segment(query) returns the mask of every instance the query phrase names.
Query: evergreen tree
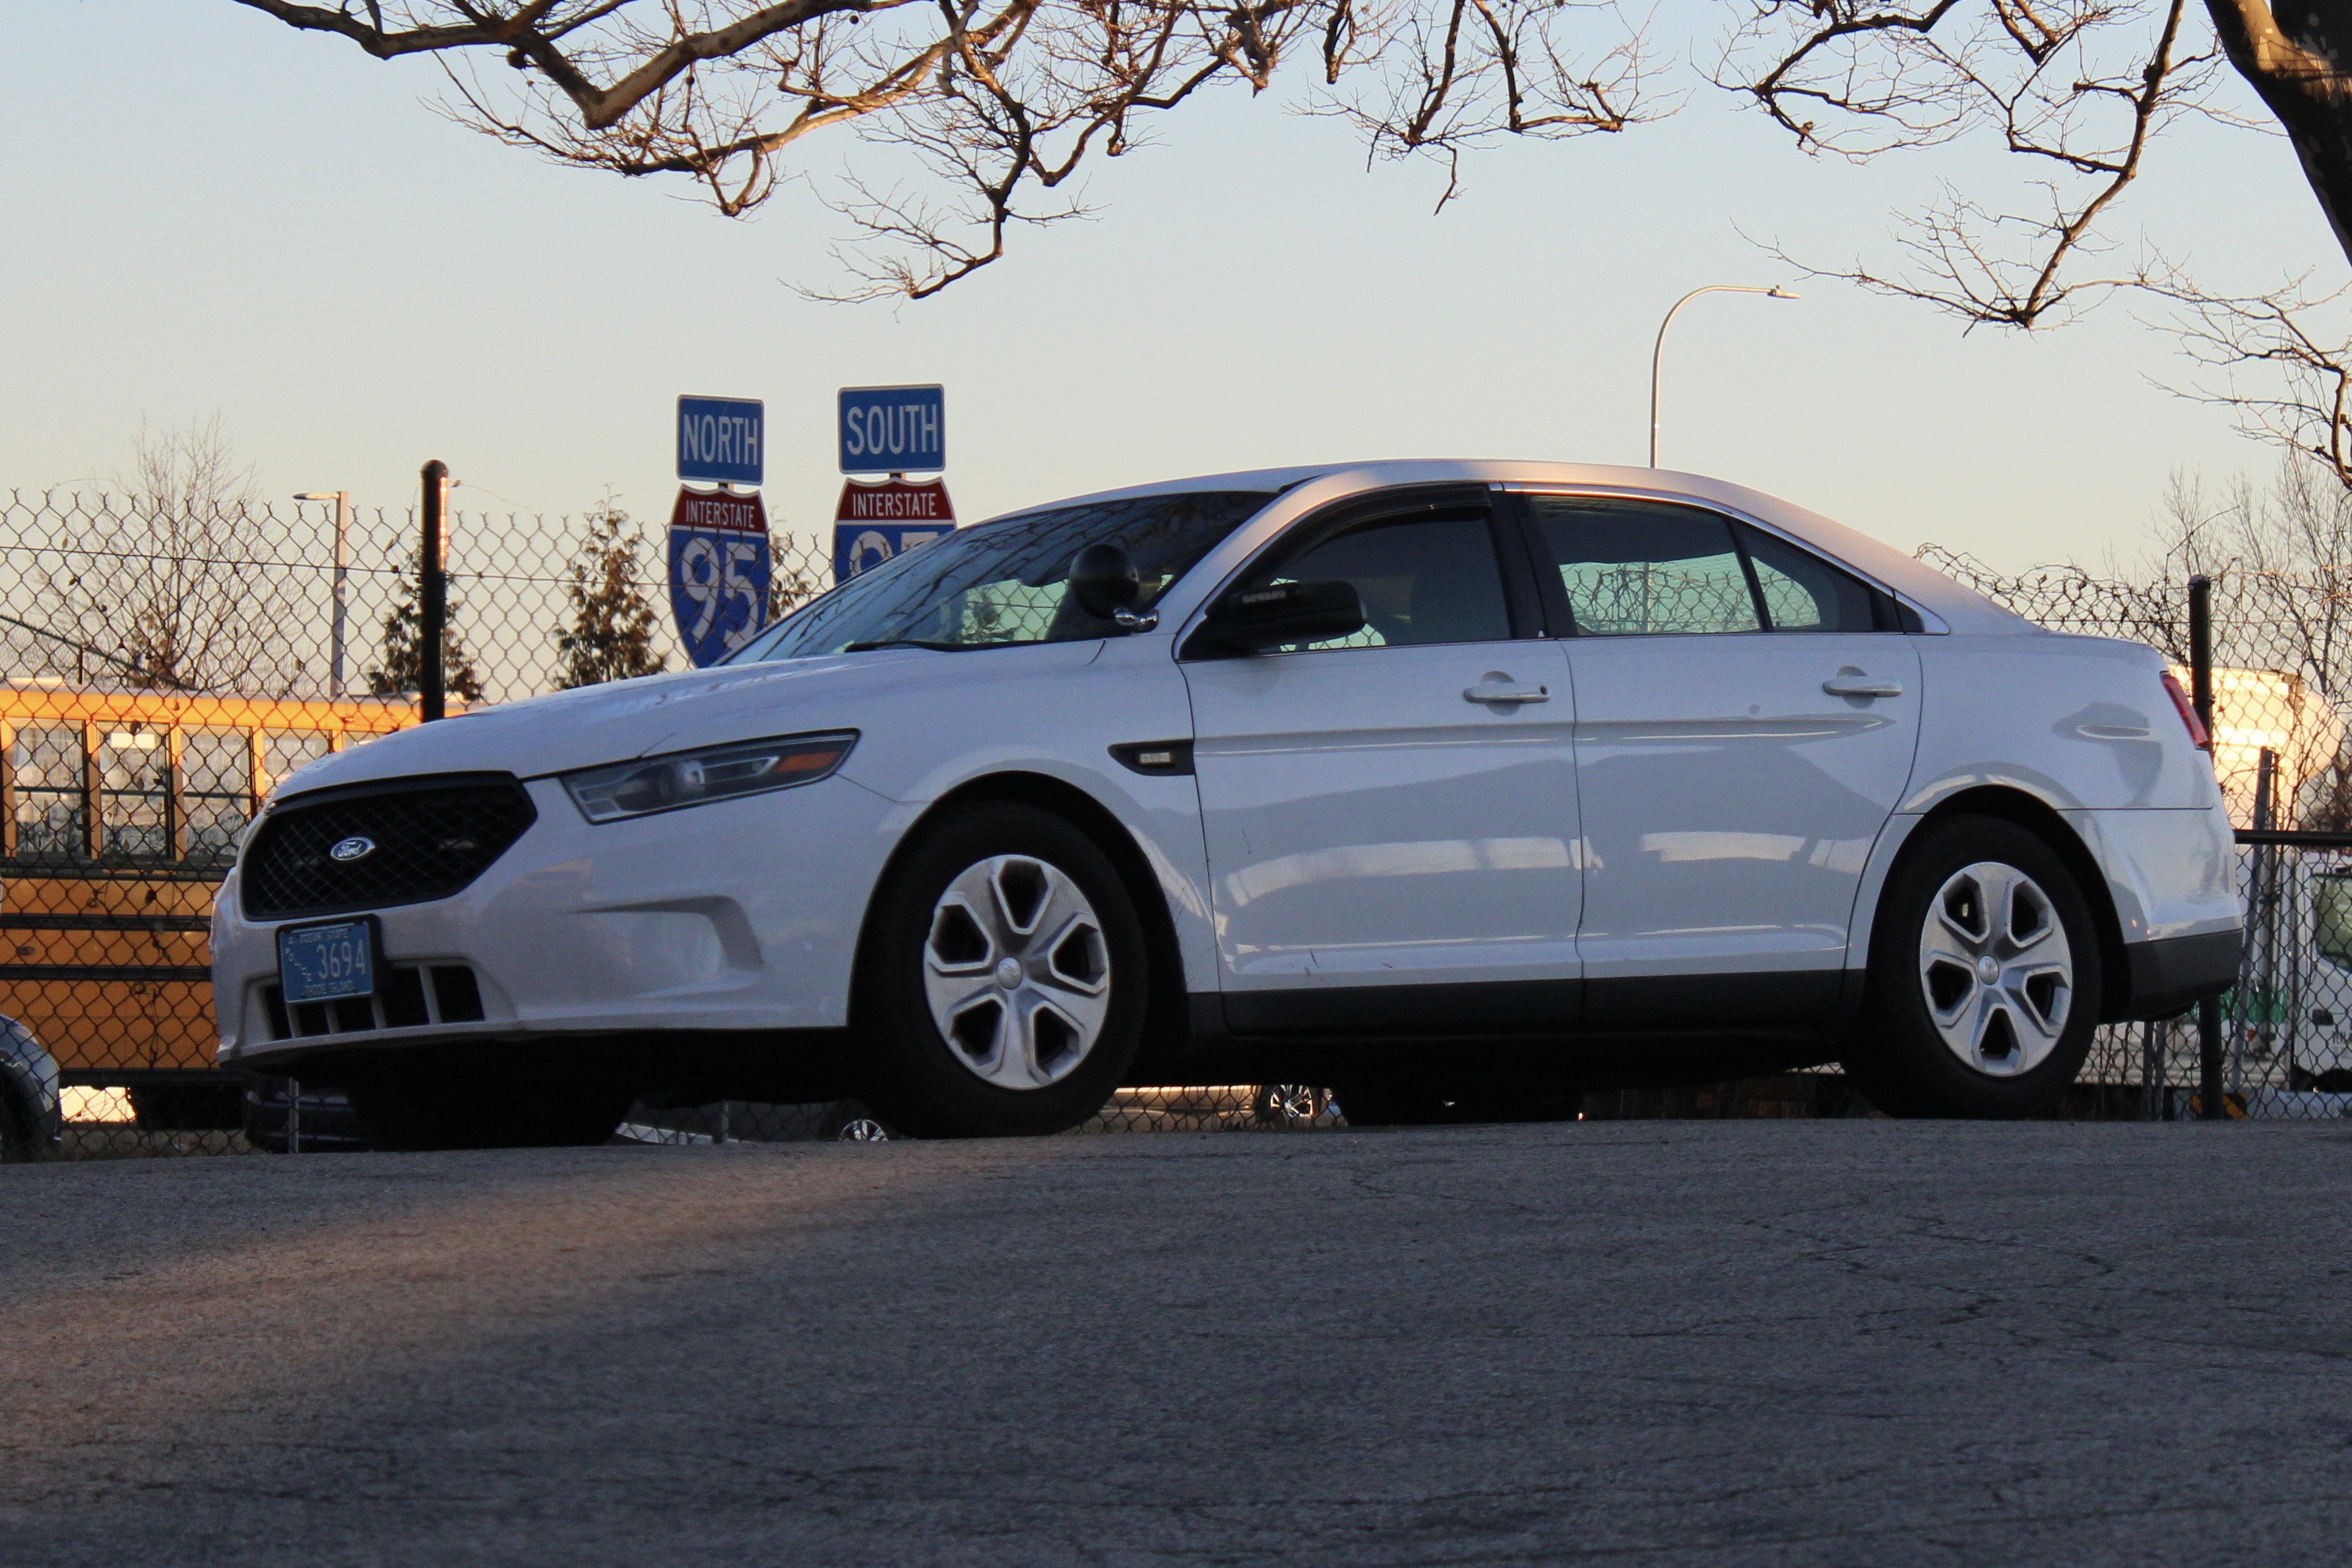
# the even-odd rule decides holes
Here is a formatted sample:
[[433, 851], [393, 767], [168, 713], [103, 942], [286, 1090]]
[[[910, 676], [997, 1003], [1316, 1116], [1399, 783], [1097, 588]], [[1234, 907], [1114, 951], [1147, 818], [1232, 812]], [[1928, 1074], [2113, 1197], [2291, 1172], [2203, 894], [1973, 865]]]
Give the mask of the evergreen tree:
[[[382, 661], [366, 674], [370, 694], [383, 696], [418, 692], [422, 679], [421, 546], [411, 550], [401, 593], [384, 622]], [[443, 676], [446, 695], [478, 703], [484, 694], [481, 680], [464, 648], [455, 627], [456, 601], [452, 595], [443, 639]]]
[[557, 682], [558, 688], [572, 688], [658, 673], [667, 662], [653, 647], [660, 619], [638, 573], [639, 551], [646, 542], [641, 530], [609, 496], [589, 516], [590, 530], [573, 563], [568, 594], [572, 608], [570, 626], [559, 631], [555, 641], [562, 657]]

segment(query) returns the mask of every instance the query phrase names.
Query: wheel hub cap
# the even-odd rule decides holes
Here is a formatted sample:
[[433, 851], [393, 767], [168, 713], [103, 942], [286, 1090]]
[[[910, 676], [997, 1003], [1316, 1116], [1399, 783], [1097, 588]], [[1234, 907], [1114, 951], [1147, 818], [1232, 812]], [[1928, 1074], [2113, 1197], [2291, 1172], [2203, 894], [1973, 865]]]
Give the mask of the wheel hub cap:
[[2055, 1050], [2070, 1019], [2074, 971], [2065, 929], [2046, 893], [2027, 874], [2001, 862], [1983, 862], [1965, 867], [1949, 877], [1930, 904], [1918, 942], [1918, 975], [1929, 1018], [1947, 1048], [1971, 1069], [1994, 1076], [2014, 1076], [2032, 1071]]
[[953, 879], [936, 902], [923, 956], [924, 983], [931, 1014], [955, 1061], [991, 1084], [1015, 1090], [1037, 1089], [1059, 1081], [1076, 1069], [1100, 1038], [1111, 1000], [1108, 955], [1099, 919], [1081, 888], [1058, 868], [1034, 857], [1006, 854], [975, 863]]

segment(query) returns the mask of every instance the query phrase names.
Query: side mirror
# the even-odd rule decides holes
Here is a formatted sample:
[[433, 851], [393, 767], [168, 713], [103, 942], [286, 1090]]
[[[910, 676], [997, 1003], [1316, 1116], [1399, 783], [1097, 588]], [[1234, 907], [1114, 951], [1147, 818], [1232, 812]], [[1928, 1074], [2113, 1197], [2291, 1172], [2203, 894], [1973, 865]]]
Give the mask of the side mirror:
[[1241, 654], [1291, 643], [1312, 643], [1349, 636], [1362, 630], [1367, 622], [1358, 591], [1351, 582], [1338, 580], [1274, 584], [1229, 591], [1211, 605], [1187, 652]]
[[1131, 606], [1140, 592], [1139, 576], [1127, 551], [1117, 544], [1098, 543], [1083, 548], [1075, 555], [1067, 580], [1070, 596], [1087, 614], [1098, 620], [1114, 620], [1119, 612]]

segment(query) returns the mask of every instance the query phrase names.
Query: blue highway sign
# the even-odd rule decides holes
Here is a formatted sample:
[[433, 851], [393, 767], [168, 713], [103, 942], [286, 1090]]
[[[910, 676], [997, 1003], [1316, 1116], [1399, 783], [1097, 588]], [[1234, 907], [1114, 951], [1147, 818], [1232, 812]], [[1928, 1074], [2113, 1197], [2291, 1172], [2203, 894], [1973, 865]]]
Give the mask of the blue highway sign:
[[911, 549], [952, 532], [952, 525], [857, 524], [836, 524], [834, 536], [835, 582], [843, 582], [879, 566]]
[[667, 551], [671, 601], [680, 641], [694, 667], [706, 667], [735, 652], [766, 625], [772, 578], [772, 558], [764, 507], [759, 496], [730, 496], [682, 489], [674, 507]]
[[681, 396], [677, 401], [677, 478], [686, 482], [757, 486], [763, 482], [763, 403], [759, 400]]
[[840, 468], [844, 474], [937, 472], [944, 469], [944, 392], [940, 385], [842, 389], [837, 396]]

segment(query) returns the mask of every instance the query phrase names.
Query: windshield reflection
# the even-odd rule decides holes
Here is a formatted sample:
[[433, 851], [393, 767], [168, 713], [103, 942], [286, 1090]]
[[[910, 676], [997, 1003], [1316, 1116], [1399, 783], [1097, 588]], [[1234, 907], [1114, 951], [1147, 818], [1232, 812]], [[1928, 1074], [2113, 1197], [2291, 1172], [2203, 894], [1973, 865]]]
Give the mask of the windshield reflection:
[[1088, 615], [1066, 594], [1071, 558], [1084, 546], [1108, 542], [1124, 548], [1135, 564], [1142, 586], [1135, 608], [1147, 608], [1209, 551], [1274, 497], [1273, 491], [1206, 491], [1142, 497], [1021, 515], [962, 529], [908, 551], [800, 609], [736, 653], [728, 663], [788, 659], [883, 646], [920, 646], [952, 651], [1102, 637], [1112, 632], [1111, 623]]

